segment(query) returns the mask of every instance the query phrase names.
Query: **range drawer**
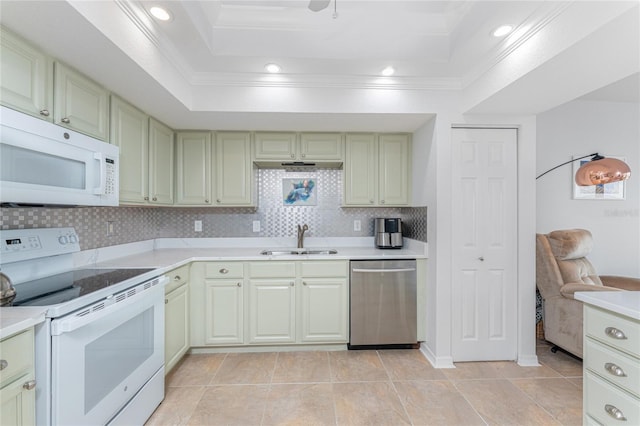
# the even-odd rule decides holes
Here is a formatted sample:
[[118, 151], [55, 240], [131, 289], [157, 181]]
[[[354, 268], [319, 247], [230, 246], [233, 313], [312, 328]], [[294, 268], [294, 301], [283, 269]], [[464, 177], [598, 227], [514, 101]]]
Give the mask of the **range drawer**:
[[585, 320], [584, 329], [585, 334], [616, 348], [640, 358], [640, 322], [626, 317], [617, 316], [597, 308], [588, 306], [585, 310]]
[[304, 261], [300, 262], [301, 270], [301, 276], [307, 278], [312, 278], [316, 277], [320, 278], [325, 277], [348, 277], [348, 261]]
[[32, 327], [30, 329], [5, 339], [0, 342], [0, 388], [22, 375], [27, 371], [33, 368], [34, 356], [34, 333]]
[[205, 266], [205, 278], [215, 278], [219, 279], [232, 278], [243, 278], [244, 274], [244, 266], [242, 262], [207, 262]]
[[295, 262], [270, 262], [253, 262], [249, 264], [249, 276], [252, 278], [290, 278], [296, 277]]
[[189, 265], [185, 265], [170, 271], [167, 275], [170, 280], [165, 289], [165, 294], [168, 294], [172, 291], [181, 286], [189, 281]]
[[640, 361], [624, 354], [613, 350], [602, 344], [589, 338], [585, 339], [585, 354], [584, 359], [585, 367], [609, 381], [640, 397], [640, 365]]
[[585, 378], [586, 382], [584, 388], [585, 393], [584, 400], [586, 414], [604, 425], [640, 425], [640, 400], [608, 383], [589, 371], [585, 371]]

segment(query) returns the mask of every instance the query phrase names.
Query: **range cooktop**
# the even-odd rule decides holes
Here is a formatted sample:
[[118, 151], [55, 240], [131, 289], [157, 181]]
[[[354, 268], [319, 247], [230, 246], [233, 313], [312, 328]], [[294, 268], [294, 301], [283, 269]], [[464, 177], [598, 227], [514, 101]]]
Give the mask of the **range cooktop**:
[[12, 306], [46, 306], [60, 304], [89, 294], [151, 271], [153, 269], [78, 269], [14, 285], [17, 294]]

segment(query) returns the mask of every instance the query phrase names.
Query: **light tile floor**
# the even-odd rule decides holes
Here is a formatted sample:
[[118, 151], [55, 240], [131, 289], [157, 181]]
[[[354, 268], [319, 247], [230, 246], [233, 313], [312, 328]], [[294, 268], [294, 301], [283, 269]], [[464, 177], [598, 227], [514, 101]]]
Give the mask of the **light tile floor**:
[[456, 364], [457, 369], [434, 369], [418, 350], [401, 350], [317, 352], [244, 353], [187, 355], [166, 379], [166, 397], [146, 425], [414, 425], [582, 425], [582, 362], [559, 351], [553, 355], [547, 342], [539, 341], [537, 350], [541, 367], [521, 367], [512, 362], [476, 362]]

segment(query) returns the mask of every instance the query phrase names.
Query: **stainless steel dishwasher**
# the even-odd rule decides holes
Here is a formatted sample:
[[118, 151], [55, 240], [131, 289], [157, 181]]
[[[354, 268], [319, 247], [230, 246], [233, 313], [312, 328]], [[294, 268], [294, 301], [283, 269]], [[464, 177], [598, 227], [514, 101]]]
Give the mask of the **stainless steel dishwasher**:
[[351, 261], [350, 284], [350, 332], [349, 349], [364, 349], [378, 347], [393, 347], [397, 348], [418, 347], [417, 336], [416, 260], [359, 260]]

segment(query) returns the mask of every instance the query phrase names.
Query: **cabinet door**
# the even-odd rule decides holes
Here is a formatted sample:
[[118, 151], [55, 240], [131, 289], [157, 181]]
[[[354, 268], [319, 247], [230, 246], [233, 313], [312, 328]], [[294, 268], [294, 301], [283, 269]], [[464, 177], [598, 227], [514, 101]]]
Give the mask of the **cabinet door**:
[[385, 206], [399, 206], [408, 205], [410, 201], [410, 183], [411, 169], [410, 154], [411, 150], [410, 139], [408, 135], [379, 135], [379, 185], [378, 192], [379, 204]]
[[347, 134], [345, 142], [344, 185], [344, 205], [350, 205], [371, 206], [376, 204], [377, 168], [377, 145], [374, 134]]
[[170, 128], [152, 118], [149, 122], [149, 192], [150, 202], [156, 204], [173, 204], [174, 195], [174, 133]]
[[295, 341], [295, 279], [284, 279], [280, 280], [250, 280], [249, 307], [249, 321], [250, 343], [282, 343]]
[[58, 124], [105, 141], [108, 140], [109, 92], [83, 75], [56, 61], [54, 71], [54, 122]]
[[301, 305], [300, 309], [301, 325], [301, 342], [348, 342], [348, 286], [346, 278], [302, 278]]
[[149, 150], [148, 145], [149, 116], [121, 99], [113, 96], [111, 102], [111, 119], [110, 142], [120, 148], [120, 201], [126, 203], [145, 204], [148, 199], [148, 183], [149, 171], [148, 154]]
[[211, 156], [211, 132], [186, 132], [177, 134], [176, 150], [177, 154], [176, 181], [177, 179], [176, 204], [183, 205], [211, 205], [212, 199]]
[[36, 388], [28, 389], [23, 386], [28, 382], [33, 381], [35, 376], [31, 371], [29, 374], [0, 389], [0, 424], [5, 425], [14, 425], [18, 426], [25, 425], [35, 425], [35, 400]]
[[205, 316], [205, 344], [240, 344], [244, 343], [244, 308], [244, 299], [243, 282], [241, 278], [234, 280], [205, 280], [205, 295], [206, 299]]
[[302, 133], [300, 137], [300, 155], [301, 159], [307, 161], [312, 160], [323, 161], [321, 160], [342, 161], [343, 157], [342, 150], [342, 136], [338, 133]]
[[176, 365], [189, 348], [189, 285], [185, 284], [174, 290], [165, 296], [165, 374], [168, 374], [171, 369]]
[[251, 156], [250, 134], [246, 132], [222, 132], [216, 134], [215, 168], [216, 206], [247, 206], [252, 205], [253, 185], [253, 172]]
[[262, 160], [289, 161], [296, 159], [296, 133], [255, 132], [255, 160]]
[[20, 38], [0, 27], [0, 76], [0, 101], [3, 105], [52, 122], [53, 98], [53, 61], [43, 53], [30, 45]]

